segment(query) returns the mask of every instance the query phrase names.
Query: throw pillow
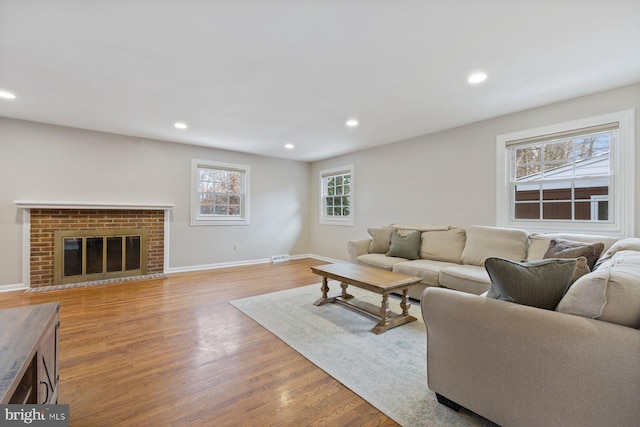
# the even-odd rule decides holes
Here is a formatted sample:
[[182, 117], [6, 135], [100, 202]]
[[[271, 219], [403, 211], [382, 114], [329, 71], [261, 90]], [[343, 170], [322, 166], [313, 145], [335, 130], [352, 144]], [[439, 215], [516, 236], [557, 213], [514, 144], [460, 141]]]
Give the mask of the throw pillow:
[[485, 266], [491, 280], [491, 285], [487, 297], [550, 310], [554, 309], [567, 291], [576, 267], [576, 259], [548, 259], [526, 262], [516, 262], [500, 258], [491, 257], [486, 259]]
[[[571, 285], [581, 277], [591, 272], [588, 263], [587, 258], [583, 256], [580, 256], [574, 259], [577, 261], [576, 266], [575, 272], [573, 277], [571, 280]], [[560, 253], [553, 258], [574, 258], [573, 256], [563, 256], [567, 253]], [[542, 259], [552, 259], [546, 257]]]
[[419, 253], [421, 233], [417, 231], [412, 232], [402, 236], [397, 230], [394, 230], [391, 235], [391, 241], [389, 251], [385, 254], [388, 256], [404, 258], [411, 260], [419, 259]]
[[372, 241], [369, 247], [369, 253], [379, 253], [384, 254], [389, 250], [391, 239], [391, 234], [395, 229], [388, 227], [383, 227], [381, 228], [368, 228], [368, 233], [372, 236]]
[[596, 243], [592, 244], [560, 239], [552, 239], [547, 250], [542, 258], [577, 258], [583, 256], [587, 259], [588, 266], [591, 270], [600, 256], [604, 248], [604, 243]]
[[590, 273], [591, 271], [588, 265], [587, 259], [584, 257], [580, 257], [576, 258], [576, 267], [575, 272], [571, 280], [571, 285], [575, 282], [581, 277], [585, 275]]

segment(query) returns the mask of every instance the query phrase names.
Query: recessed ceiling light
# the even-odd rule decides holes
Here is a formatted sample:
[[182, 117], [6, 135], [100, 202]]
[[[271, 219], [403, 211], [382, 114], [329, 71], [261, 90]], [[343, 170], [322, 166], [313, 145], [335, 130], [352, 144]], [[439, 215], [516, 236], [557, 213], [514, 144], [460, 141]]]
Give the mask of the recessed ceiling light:
[[351, 119], [346, 122], [346, 125], [350, 127], [354, 127], [358, 125], [358, 121], [354, 119]]
[[289, 150], [292, 150], [294, 147], [295, 146], [291, 143], [287, 143], [286, 145], [285, 143], [285, 148]]
[[476, 84], [482, 82], [487, 79], [487, 74], [483, 72], [478, 72], [470, 75], [468, 79], [468, 82], [472, 84]]
[[177, 122], [174, 124], [175, 128], [183, 130], [187, 128], [187, 125], [185, 123], [179, 122]]
[[15, 94], [14, 94], [10, 92], [0, 90], [0, 98], [7, 99], [14, 99], [16, 98]]

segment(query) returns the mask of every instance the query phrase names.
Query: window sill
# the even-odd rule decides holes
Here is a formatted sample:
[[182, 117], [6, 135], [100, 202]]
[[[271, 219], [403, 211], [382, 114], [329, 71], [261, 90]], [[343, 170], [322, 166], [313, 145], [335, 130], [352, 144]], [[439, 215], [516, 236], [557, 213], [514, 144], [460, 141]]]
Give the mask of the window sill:
[[203, 220], [196, 219], [192, 219], [190, 224], [193, 226], [246, 226], [250, 225], [249, 221], [248, 219], [234, 220], [224, 220], [202, 219]]
[[354, 222], [353, 219], [342, 220], [334, 219], [328, 219], [324, 218], [326, 219], [320, 219], [319, 223], [322, 225], [326, 225], [345, 226], [354, 226]]

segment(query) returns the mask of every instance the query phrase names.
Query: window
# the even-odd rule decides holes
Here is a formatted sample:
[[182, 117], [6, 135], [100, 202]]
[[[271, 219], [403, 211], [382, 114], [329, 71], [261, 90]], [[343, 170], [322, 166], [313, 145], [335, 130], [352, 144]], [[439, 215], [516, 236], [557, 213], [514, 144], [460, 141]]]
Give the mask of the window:
[[633, 235], [634, 229], [634, 119], [635, 111], [630, 110], [537, 129], [498, 136], [497, 221], [499, 225], [525, 228], [535, 231], [564, 231], [591, 232], [601, 234]]
[[192, 163], [193, 186], [192, 193], [192, 225], [249, 225], [248, 195], [249, 166], [214, 162], [194, 159]]
[[347, 225], [351, 226], [354, 224], [353, 217], [353, 191], [354, 187], [353, 182], [353, 166], [349, 165], [344, 167], [320, 171], [320, 178], [321, 184], [320, 221], [321, 224]]

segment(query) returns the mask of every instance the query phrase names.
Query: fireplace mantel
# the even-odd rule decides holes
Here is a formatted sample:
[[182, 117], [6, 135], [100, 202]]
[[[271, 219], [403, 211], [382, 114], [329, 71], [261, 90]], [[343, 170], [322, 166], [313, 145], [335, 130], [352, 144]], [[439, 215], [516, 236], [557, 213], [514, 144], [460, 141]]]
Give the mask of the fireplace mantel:
[[124, 210], [169, 210], [175, 206], [172, 204], [158, 204], [148, 203], [142, 204], [124, 203], [90, 202], [71, 202], [49, 201], [23, 201], [19, 200], [13, 202], [19, 207], [25, 209], [101, 209]]

